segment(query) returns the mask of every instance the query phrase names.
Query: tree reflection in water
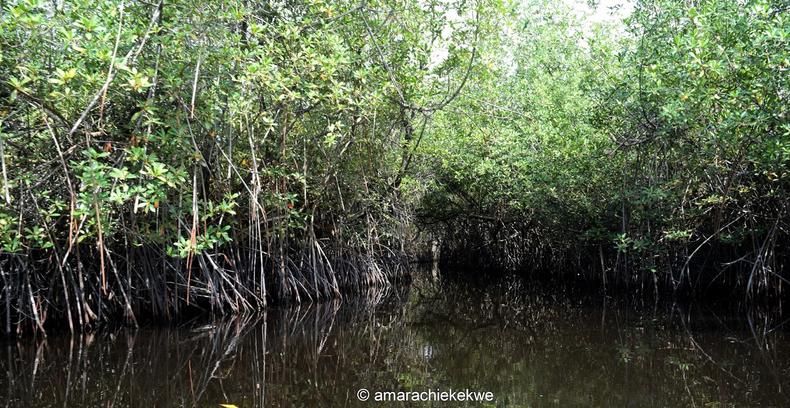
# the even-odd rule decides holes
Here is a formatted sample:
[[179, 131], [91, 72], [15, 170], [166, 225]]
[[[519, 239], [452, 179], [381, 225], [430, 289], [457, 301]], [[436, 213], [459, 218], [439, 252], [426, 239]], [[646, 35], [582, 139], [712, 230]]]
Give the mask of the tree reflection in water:
[[[789, 406], [787, 394], [790, 344], [781, 314], [731, 306], [684, 306], [668, 303], [643, 305], [612, 301], [559, 288], [547, 290], [513, 278], [483, 287], [466, 284], [415, 282], [408, 289], [371, 291], [362, 296], [315, 305], [272, 308], [260, 316], [173, 327], [148, 327], [137, 330], [124, 329], [74, 337], [67, 336], [2, 342], [0, 368], [4, 373], [0, 395], [6, 406], [123, 407], [217, 406], [229, 402], [240, 407], [345, 406], [372, 406], [372, 402], [359, 402], [355, 394], [360, 387], [375, 391], [468, 389], [494, 392], [497, 406]], [[393, 401], [389, 406], [414, 406]]]

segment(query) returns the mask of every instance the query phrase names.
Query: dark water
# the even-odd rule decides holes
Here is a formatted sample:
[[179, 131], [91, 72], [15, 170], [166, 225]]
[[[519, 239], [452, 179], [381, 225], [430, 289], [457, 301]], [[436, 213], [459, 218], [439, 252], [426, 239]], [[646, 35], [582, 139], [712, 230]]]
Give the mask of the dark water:
[[[494, 406], [499, 407], [669, 407], [790, 406], [790, 342], [780, 312], [765, 313], [731, 305], [690, 307], [670, 304], [616, 302], [559, 289], [538, 289], [520, 280], [508, 280], [486, 287], [447, 283], [440, 287], [418, 282], [404, 289], [370, 292], [365, 296], [334, 303], [269, 310], [265, 316], [203, 325], [189, 324], [176, 328], [148, 328], [119, 330], [87, 336], [50, 336], [46, 341], [31, 339], [0, 343], [0, 404], [9, 407], [130, 407], [218, 406], [223, 403], [246, 407]], [[372, 402], [376, 391], [448, 391], [452, 389], [493, 393], [494, 402]], [[369, 390], [371, 400], [362, 403], [356, 396], [360, 387]]]

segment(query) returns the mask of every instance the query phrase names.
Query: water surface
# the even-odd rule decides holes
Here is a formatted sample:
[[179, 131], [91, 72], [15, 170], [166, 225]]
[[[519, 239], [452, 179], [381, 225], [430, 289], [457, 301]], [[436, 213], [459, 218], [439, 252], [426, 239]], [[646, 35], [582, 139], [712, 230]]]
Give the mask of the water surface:
[[[521, 280], [511, 279], [488, 285], [416, 283], [396, 290], [380, 290], [336, 302], [271, 309], [264, 315], [242, 319], [184, 324], [178, 327], [153, 327], [107, 331], [89, 336], [50, 335], [46, 340], [30, 338], [0, 343], [0, 400], [8, 407], [135, 407], [218, 406], [223, 403], [246, 407], [492, 406], [503, 407], [669, 407], [789, 406], [790, 340], [783, 328], [782, 314], [775, 310], [765, 313], [734, 305], [683, 306], [666, 302], [617, 302], [599, 295], [582, 295], [571, 290], [539, 288]], [[405, 402], [373, 403], [376, 391], [444, 391], [463, 389], [494, 393], [494, 403]], [[356, 395], [361, 387], [370, 391], [370, 400], [362, 403]]]

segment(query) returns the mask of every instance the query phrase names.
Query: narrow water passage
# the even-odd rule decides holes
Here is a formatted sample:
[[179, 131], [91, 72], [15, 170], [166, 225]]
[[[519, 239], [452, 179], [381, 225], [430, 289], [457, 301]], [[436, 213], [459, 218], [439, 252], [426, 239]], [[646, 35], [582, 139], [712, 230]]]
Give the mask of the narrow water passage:
[[[790, 338], [782, 326], [782, 317], [733, 307], [681, 306], [668, 303], [634, 305], [558, 289], [543, 290], [519, 280], [506, 280], [486, 287], [449, 283], [438, 285], [416, 281], [410, 287], [372, 292], [339, 302], [274, 309], [259, 317], [204, 324], [189, 324], [176, 328], [150, 327], [77, 337], [51, 335], [46, 341], [29, 339], [0, 343], [0, 400], [8, 407], [128, 407], [217, 406], [224, 403], [244, 407], [494, 406], [501, 407], [627, 407], [789, 406]], [[463, 391], [492, 393], [494, 402], [391, 401], [377, 404], [375, 398], [410, 398], [420, 394]], [[367, 401], [359, 401], [361, 388], [368, 392]]]

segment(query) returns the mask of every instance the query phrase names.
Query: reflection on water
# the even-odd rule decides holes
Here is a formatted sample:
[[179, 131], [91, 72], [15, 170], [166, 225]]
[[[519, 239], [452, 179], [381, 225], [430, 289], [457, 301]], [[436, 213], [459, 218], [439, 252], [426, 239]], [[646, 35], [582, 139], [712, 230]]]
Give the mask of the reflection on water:
[[[670, 304], [639, 306], [620, 304], [563, 290], [539, 290], [522, 281], [510, 279], [484, 288], [450, 283], [439, 286], [420, 283], [395, 291], [374, 291], [364, 296], [339, 302], [271, 310], [260, 317], [173, 328], [154, 327], [74, 337], [65, 336], [0, 343], [0, 399], [9, 407], [128, 407], [215, 406], [223, 402], [243, 407], [279, 407], [380, 406], [371, 401], [361, 402], [356, 398], [359, 387], [374, 391], [467, 389], [493, 392], [497, 402], [488, 406], [573, 407], [603, 406], [662, 407], [790, 406], [787, 394], [790, 344], [779, 314], [709, 307], [682, 307]], [[482, 406], [469, 403], [433, 403], [432, 406]], [[419, 406], [414, 403], [392, 402], [385, 406]]]

